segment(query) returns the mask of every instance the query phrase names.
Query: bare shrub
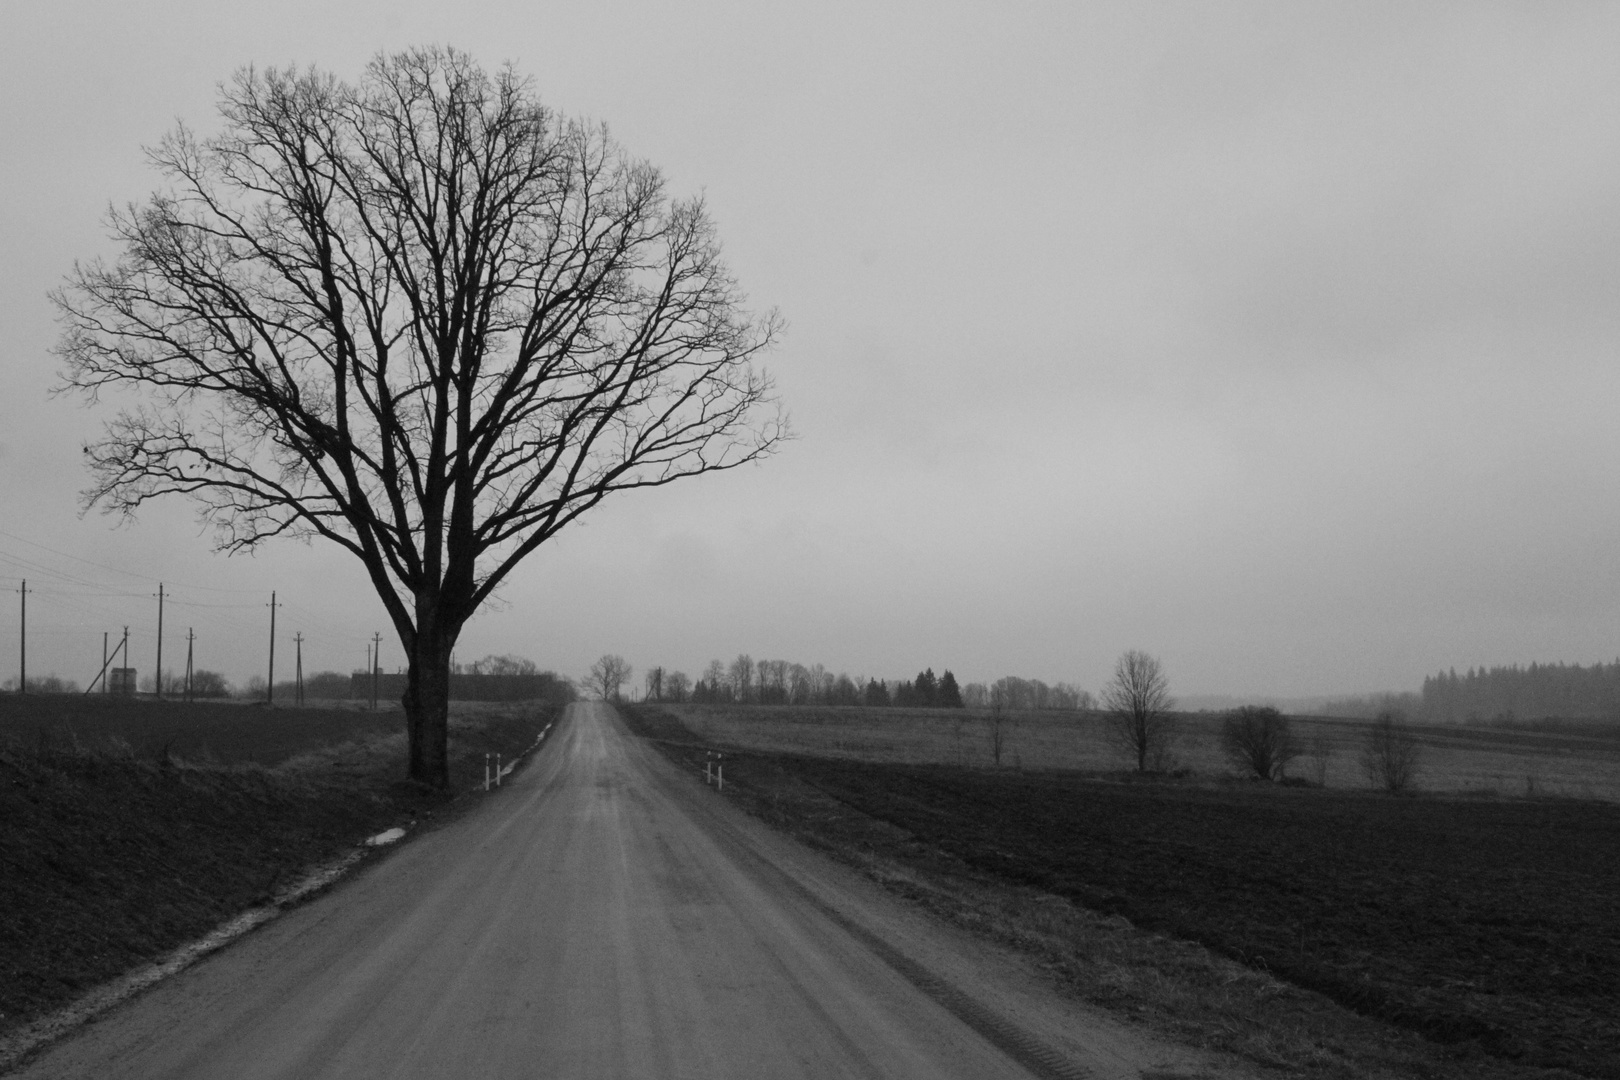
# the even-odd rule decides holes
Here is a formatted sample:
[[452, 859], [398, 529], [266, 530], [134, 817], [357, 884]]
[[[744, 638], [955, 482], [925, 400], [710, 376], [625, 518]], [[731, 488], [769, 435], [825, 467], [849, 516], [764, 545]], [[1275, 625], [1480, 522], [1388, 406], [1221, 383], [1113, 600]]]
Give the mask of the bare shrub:
[[1000, 766], [1010, 738], [1013, 719], [1009, 708], [1008, 697], [1000, 682], [990, 689], [990, 708], [987, 717], [988, 736], [994, 765]]
[[1134, 757], [1138, 772], [1166, 771], [1174, 762], [1170, 750], [1174, 735], [1173, 718], [1168, 714], [1173, 702], [1168, 692], [1168, 682], [1157, 659], [1139, 650], [1129, 650], [1118, 659], [1112, 679], [1102, 692], [1102, 705], [1108, 711], [1107, 732], [1110, 739], [1120, 751]]
[[1224, 718], [1220, 738], [1221, 749], [1235, 767], [1260, 779], [1269, 781], [1280, 780], [1288, 763], [1301, 754], [1301, 746], [1294, 736], [1289, 719], [1271, 706], [1243, 706], [1228, 713]]
[[1360, 760], [1364, 772], [1372, 786], [1391, 793], [1401, 793], [1411, 790], [1415, 784], [1419, 753], [1418, 742], [1399, 713], [1385, 710], [1374, 721], [1364, 740]]

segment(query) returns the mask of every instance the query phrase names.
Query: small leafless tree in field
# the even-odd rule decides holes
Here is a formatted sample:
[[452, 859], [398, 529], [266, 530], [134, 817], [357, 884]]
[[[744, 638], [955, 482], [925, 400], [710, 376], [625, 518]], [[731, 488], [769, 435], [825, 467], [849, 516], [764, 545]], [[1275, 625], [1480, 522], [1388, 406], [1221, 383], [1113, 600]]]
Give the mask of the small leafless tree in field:
[[1103, 690], [1101, 701], [1108, 713], [1106, 730], [1111, 740], [1121, 751], [1135, 758], [1138, 772], [1163, 769], [1170, 764], [1170, 750], [1174, 735], [1173, 718], [1168, 714], [1174, 703], [1168, 692], [1168, 682], [1157, 659], [1139, 650], [1129, 650], [1118, 659], [1112, 680]]
[[1273, 707], [1243, 706], [1228, 713], [1224, 719], [1221, 732], [1221, 748], [1232, 764], [1260, 779], [1269, 781], [1281, 779], [1287, 764], [1300, 754], [1301, 748], [1293, 733], [1289, 719]]
[[613, 654], [608, 654], [603, 656], [591, 666], [589, 678], [591, 688], [599, 693], [603, 701], [618, 700], [622, 683], [628, 680], [632, 672], [631, 666], [620, 656]]
[[1411, 790], [1415, 783], [1419, 753], [1417, 740], [1398, 713], [1386, 711], [1379, 714], [1365, 737], [1360, 759], [1363, 770], [1373, 786], [1391, 793], [1401, 793]]
[[989, 712], [987, 718], [989, 740], [994, 764], [999, 767], [1010, 735], [1011, 720], [1006, 697], [999, 684], [990, 690], [989, 699]]

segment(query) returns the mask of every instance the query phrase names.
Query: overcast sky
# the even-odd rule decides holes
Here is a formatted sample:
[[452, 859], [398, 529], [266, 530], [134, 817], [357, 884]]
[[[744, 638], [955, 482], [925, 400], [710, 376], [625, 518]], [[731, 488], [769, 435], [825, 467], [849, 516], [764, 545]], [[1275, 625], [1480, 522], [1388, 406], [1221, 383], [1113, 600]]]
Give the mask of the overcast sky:
[[[213, 131], [217, 85], [241, 65], [313, 64], [352, 80], [377, 50], [452, 43], [490, 67], [511, 59], [556, 110], [606, 121], [626, 148], [663, 168], [675, 193], [706, 193], [734, 271], [757, 308], [780, 307], [790, 331], [768, 361], [801, 437], [765, 465], [611, 501], [532, 558], [462, 637], [460, 658], [513, 651], [575, 676], [605, 651], [690, 672], [742, 651], [885, 678], [951, 667], [965, 683], [1011, 673], [1098, 688], [1123, 649], [1159, 655], [1177, 694], [1300, 695], [1415, 688], [1426, 673], [1453, 666], [1614, 659], [1620, 645], [1620, 7], [1566, 4], [919, 4], [77, 3], [12, 5], [0, 45], [0, 364], [0, 677], [16, 675], [18, 578], [30, 579], [29, 670], [88, 681], [100, 664], [101, 632], [130, 626], [134, 666], [152, 670], [158, 581], [175, 597], [166, 614], [165, 666], [183, 666], [185, 629], [196, 627], [198, 664], [239, 679], [263, 670], [271, 589], [279, 591], [278, 671], [303, 633], [306, 669], [361, 667], [370, 633], [388, 628], [353, 558], [329, 547], [282, 544], [251, 558], [217, 556], [186, 502], [150, 505], [132, 527], [79, 509], [80, 451], [109, 413], [52, 396], [56, 326], [46, 296], [76, 260], [108, 253], [103, 213], [158, 186], [141, 153], [178, 120]], [[402, 657], [385, 635], [384, 666]]]

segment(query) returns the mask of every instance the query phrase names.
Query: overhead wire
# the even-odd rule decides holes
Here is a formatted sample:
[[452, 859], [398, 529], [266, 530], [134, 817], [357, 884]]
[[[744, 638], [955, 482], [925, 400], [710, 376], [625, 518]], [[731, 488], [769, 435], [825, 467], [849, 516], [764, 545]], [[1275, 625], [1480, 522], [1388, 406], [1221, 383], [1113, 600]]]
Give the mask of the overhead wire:
[[[56, 640], [101, 632], [100, 627], [129, 627], [132, 649], [137, 638], [153, 638], [158, 586], [163, 586], [165, 609], [172, 609], [170, 624], [182, 643], [193, 629], [202, 629], [205, 636], [239, 641], [268, 635], [269, 627], [257, 616], [270, 600], [261, 589], [226, 588], [155, 576], [73, 555], [1, 528], [0, 537], [57, 558], [117, 576], [123, 581], [96, 580], [100, 576], [48, 563], [32, 553], [0, 549], [0, 586], [12, 592], [27, 580], [29, 598], [40, 606], [29, 605], [28, 636]], [[332, 657], [350, 655], [357, 670], [362, 649], [373, 644], [373, 632], [331, 626], [332, 616], [280, 598], [277, 605], [314, 623], [315, 629], [284, 623], [277, 641], [301, 633], [306, 659], [312, 651]], [[0, 640], [15, 648], [17, 624], [0, 619]], [[151, 591], [130, 589], [133, 582], [150, 583]], [[189, 599], [200, 592], [219, 599]], [[139, 612], [132, 610], [132, 601], [140, 605]]]

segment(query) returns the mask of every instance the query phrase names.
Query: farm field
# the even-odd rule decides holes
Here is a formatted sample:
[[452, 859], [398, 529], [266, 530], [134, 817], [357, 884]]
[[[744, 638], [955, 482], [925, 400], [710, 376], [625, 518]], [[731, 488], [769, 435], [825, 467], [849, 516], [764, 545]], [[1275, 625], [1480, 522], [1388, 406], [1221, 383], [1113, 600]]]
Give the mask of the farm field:
[[397, 701], [377, 712], [351, 707], [290, 707], [226, 701], [163, 701], [91, 695], [0, 695], [0, 740], [21, 743], [42, 741], [97, 750], [123, 744], [138, 757], [149, 757], [168, 748], [169, 754], [189, 760], [277, 766], [297, 755], [348, 742], [363, 742], [402, 731], [402, 718]]
[[0, 911], [0, 1035], [105, 981], [208, 931], [248, 907], [260, 904], [315, 864], [350, 850], [369, 834], [454, 812], [460, 794], [481, 788], [485, 752], [515, 755], [528, 747], [555, 708], [528, 704], [455, 706], [452, 721], [452, 793], [433, 793], [403, 782], [405, 754], [402, 714], [240, 705], [34, 696], [0, 700]]
[[[748, 749], [907, 764], [993, 765], [988, 715], [980, 711], [884, 708], [774, 707], [731, 705], [662, 705], [702, 739]], [[1531, 723], [1518, 727], [1413, 725], [1423, 752], [1417, 786], [1424, 791], [1508, 795], [1533, 794], [1620, 801], [1620, 723], [1585, 722]], [[1001, 764], [1019, 768], [1103, 772], [1121, 769], [1124, 760], [1106, 740], [1102, 718], [1096, 713], [1024, 712], [1008, 714]], [[1318, 743], [1325, 787], [1351, 789], [1367, 787], [1356, 760], [1367, 721], [1296, 716], [1296, 731], [1306, 744]], [[1219, 714], [1181, 714], [1175, 751], [1176, 765], [1203, 777], [1218, 777], [1231, 771], [1218, 749]], [[1307, 754], [1290, 765], [1289, 775], [1316, 780], [1317, 761]]]
[[[795, 831], [840, 835], [857, 850], [922, 867], [952, 861], [969, 871], [1066, 899], [1087, 910], [1186, 940], [1433, 1041], [1451, 1058], [1478, 1055], [1507, 1067], [1565, 1069], [1584, 1076], [1620, 1077], [1620, 807], [1601, 801], [1449, 794], [1395, 798], [1365, 791], [1303, 789], [1194, 777], [1180, 781], [1136, 781], [1122, 774], [1049, 769], [1019, 769], [906, 761], [953, 747], [949, 724], [920, 713], [895, 732], [870, 715], [773, 720], [766, 710], [688, 719], [694, 745], [667, 744], [674, 756], [724, 749], [728, 782]], [[1540, 760], [1569, 748], [1563, 734], [1468, 729], [1464, 737], [1511, 761]], [[765, 751], [775, 729], [797, 752]], [[748, 741], [713, 740], [716, 731], [744, 731]], [[818, 727], [824, 731], [818, 754], [805, 753]], [[876, 761], [858, 760], [859, 746], [876, 747]], [[1482, 752], [1465, 745], [1453, 759]], [[1354, 725], [1340, 736], [1353, 745]]]

